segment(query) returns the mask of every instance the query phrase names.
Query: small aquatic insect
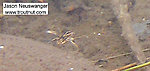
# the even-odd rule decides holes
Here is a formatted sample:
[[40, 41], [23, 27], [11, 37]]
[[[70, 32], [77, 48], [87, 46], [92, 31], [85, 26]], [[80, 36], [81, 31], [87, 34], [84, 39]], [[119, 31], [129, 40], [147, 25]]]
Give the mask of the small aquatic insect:
[[51, 41], [55, 41], [56, 39], [58, 45], [59, 44], [64, 44], [69, 41], [70, 42], [76, 47], [79, 48], [77, 44], [76, 44], [74, 40], [76, 39], [74, 37], [75, 33], [71, 31], [68, 31], [64, 33], [64, 34], [57, 38], [55, 38]]

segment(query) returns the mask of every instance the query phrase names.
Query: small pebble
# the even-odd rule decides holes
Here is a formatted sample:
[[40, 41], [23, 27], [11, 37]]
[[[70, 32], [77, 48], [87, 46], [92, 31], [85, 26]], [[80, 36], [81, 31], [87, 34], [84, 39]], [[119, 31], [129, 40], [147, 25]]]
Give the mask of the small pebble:
[[93, 34], [96, 34], [96, 32], [93, 32]]
[[4, 48], [4, 46], [2, 45], [0, 45], [0, 49]]
[[68, 63], [67, 64], [71, 65], [69, 64], [73, 64], [70, 62]]
[[105, 12], [100, 12], [102, 14]]
[[74, 68], [69, 68], [68, 71], [73, 71]]
[[86, 36], [86, 38], [89, 38], [89, 36]]
[[99, 36], [102, 34], [100, 33], [96, 34]]
[[47, 32], [45, 33], [52, 34], [56, 35], [56, 32], [54, 31], [47, 30], [49, 31], [45, 31]]
[[48, 31], [45, 32], [49, 34], [52, 32], [48, 30]]
[[143, 17], [142, 20], [145, 21], [147, 20]]
[[112, 24], [112, 21], [108, 21], [109, 24]]

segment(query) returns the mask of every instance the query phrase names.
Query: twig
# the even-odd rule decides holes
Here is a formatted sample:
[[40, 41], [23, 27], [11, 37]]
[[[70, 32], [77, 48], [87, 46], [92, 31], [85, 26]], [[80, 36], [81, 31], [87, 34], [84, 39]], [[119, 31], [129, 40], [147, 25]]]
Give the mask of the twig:
[[[106, 60], [107, 61], [108, 60], [117, 58], [122, 56], [126, 56], [132, 54], [134, 52], [131, 52], [127, 53], [114, 56], [112, 56], [101, 60]], [[141, 50], [144, 52], [150, 51], [150, 49], [143, 49], [145, 50]], [[98, 60], [94, 61], [91, 62], [95, 62], [93, 63], [100, 61]], [[145, 58], [148, 60], [150, 59], [150, 57], [147, 57], [149, 58]], [[100, 67], [103, 66], [102, 63]]]
[[144, 67], [150, 65], [150, 60], [149, 62], [136, 66], [129, 68], [123, 71], [129, 71], [133, 70]]
[[119, 55], [106, 58], [106, 60], [117, 58], [122, 56], [126, 56], [132, 54], [132, 52], [128, 52], [130, 53], [121, 54]]
[[144, 52], [150, 51], [150, 49], [143, 49], [145, 50], [141, 50]]
[[127, 65], [117, 69], [111, 71], [120, 71], [134, 66], [138, 64], [137, 63], [133, 63], [128, 65]]
[[[117, 58], [122, 56], [126, 56], [132, 54], [134, 52], [130, 52], [128, 53], [122, 54], [110, 57], [109, 57], [103, 60], [107, 60]], [[144, 52], [150, 51], [150, 49], [143, 49], [145, 50], [141, 50]]]

